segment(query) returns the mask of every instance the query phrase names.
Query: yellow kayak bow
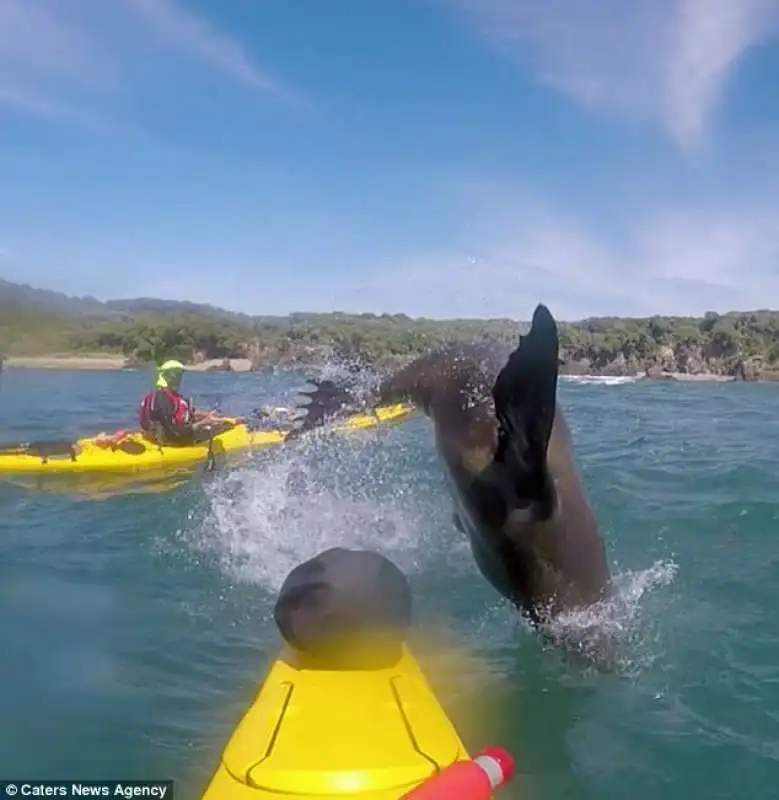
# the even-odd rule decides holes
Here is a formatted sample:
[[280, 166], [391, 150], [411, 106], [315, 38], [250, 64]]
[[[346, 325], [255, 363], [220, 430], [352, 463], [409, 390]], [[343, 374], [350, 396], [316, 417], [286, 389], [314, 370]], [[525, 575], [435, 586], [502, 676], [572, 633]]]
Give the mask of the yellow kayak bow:
[[396, 800], [448, 765], [469, 755], [410, 651], [405, 646], [395, 665], [374, 670], [321, 670], [301, 668], [290, 650], [285, 650], [271, 668], [259, 692], [227, 744], [203, 800], [247, 800], [345, 798], [360, 800]]

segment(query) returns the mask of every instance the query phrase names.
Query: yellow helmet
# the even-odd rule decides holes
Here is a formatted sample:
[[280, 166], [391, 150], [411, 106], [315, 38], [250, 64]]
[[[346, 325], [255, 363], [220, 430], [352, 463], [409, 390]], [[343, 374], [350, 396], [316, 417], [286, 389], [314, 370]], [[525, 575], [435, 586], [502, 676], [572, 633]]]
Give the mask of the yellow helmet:
[[179, 385], [185, 369], [184, 365], [180, 362], [176, 360], [168, 360], [161, 365], [158, 370], [158, 375], [156, 384], [156, 388], [169, 388], [171, 383], [175, 386]]

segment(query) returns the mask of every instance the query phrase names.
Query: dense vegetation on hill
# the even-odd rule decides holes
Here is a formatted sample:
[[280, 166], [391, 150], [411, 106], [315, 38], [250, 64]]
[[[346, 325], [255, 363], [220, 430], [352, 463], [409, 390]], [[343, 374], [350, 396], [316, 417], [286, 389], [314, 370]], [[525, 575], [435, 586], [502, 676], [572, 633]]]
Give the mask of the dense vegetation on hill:
[[[135, 363], [178, 357], [190, 362], [229, 357], [251, 359], [257, 369], [317, 364], [339, 353], [381, 365], [409, 358], [447, 341], [485, 337], [514, 342], [519, 329], [527, 327], [508, 320], [439, 320], [413, 319], [401, 314], [294, 314], [287, 317], [250, 317], [205, 305], [148, 299], [102, 302], [90, 298], [76, 299], [0, 281], [0, 350], [7, 355], [122, 354]], [[703, 318], [655, 317], [645, 319], [599, 318], [560, 324], [561, 352], [564, 372], [615, 375], [681, 373], [711, 373], [746, 378], [779, 376], [779, 312], [757, 311], [720, 315], [708, 312]]]

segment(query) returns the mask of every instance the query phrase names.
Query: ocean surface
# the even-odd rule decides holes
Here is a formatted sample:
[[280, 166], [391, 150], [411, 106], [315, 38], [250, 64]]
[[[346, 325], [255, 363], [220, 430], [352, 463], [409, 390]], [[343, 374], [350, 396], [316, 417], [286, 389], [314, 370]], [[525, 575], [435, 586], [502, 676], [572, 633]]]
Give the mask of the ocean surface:
[[[200, 797], [223, 747], [280, 643], [270, 615], [275, 593], [291, 568], [329, 545], [373, 547], [397, 561], [413, 584], [421, 654], [439, 695], [471, 748], [500, 743], [514, 751], [526, 787], [506, 790], [501, 797], [614, 799], [774, 798], [779, 790], [779, 384], [687, 384], [561, 381], [560, 398], [571, 424], [581, 470], [601, 524], [620, 594], [601, 616], [619, 632], [625, 656], [618, 675], [591, 675], [542, 644], [482, 579], [455, 527], [427, 423], [421, 418], [393, 428], [261, 453], [240, 470], [194, 479], [171, 492], [90, 499], [0, 485], [0, 779], [173, 778], [179, 799]], [[141, 373], [8, 372], [0, 376], [0, 440], [86, 435], [133, 424], [136, 404], [151, 376]], [[265, 403], [289, 404], [303, 378], [192, 373], [185, 388], [200, 406], [240, 413]]]

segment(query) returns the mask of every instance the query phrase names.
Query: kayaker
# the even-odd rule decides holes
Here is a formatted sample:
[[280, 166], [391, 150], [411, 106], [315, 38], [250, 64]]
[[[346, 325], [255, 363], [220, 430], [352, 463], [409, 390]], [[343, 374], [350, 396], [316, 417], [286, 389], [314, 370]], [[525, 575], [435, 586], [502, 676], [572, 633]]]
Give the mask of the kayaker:
[[155, 388], [144, 396], [139, 408], [139, 418], [141, 429], [157, 443], [172, 445], [186, 445], [202, 441], [233, 426], [237, 420], [226, 418], [215, 412], [198, 412], [191, 403], [180, 394], [180, 388], [185, 368], [181, 362], [174, 360], [168, 360], [159, 367]]

